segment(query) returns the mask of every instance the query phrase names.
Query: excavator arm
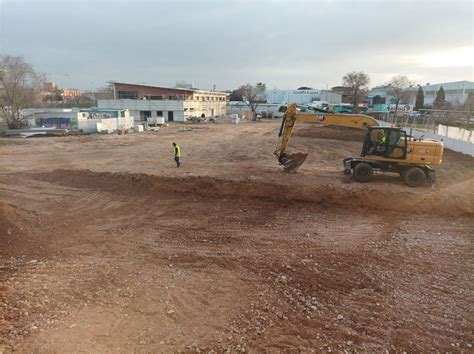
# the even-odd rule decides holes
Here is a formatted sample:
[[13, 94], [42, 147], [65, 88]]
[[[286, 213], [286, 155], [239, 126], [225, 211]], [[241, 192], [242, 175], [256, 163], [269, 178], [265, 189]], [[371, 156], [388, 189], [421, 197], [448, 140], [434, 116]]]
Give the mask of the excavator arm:
[[364, 115], [343, 114], [323, 113], [302, 113], [298, 111], [296, 104], [290, 104], [287, 109], [283, 118], [281, 127], [279, 133], [279, 137], [276, 149], [274, 153], [281, 165], [283, 165], [285, 172], [295, 172], [304, 162], [309, 154], [301, 153], [288, 154], [285, 152], [291, 138], [296, 121], [301, 121], [325, 125], [331, 125], [363, 129], [369, 126], [379, 126], [378, 122], [371, 117]]

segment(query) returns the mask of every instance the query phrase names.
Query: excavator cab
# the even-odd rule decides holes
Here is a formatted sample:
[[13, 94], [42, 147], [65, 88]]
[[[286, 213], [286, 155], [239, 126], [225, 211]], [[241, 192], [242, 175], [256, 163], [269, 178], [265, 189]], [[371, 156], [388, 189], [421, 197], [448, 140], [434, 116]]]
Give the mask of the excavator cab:
[[407, 144], [406, 133], [404, 130], [397, 128], [373, 127], [368, 127], [361, 154], [362, 157], [367, 156], [378, 156], [384, 158], [398, 159], [402, 160], [406, 159], [407, 153]]

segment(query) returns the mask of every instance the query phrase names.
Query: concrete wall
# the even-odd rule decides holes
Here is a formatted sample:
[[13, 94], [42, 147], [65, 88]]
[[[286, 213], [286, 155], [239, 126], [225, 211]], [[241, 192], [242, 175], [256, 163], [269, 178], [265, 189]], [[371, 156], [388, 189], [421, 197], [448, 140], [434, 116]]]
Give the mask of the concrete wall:
[[333, 91], [322, 90], [321, 92], [320, 101], [325, 101], [331, 104], [338, 104], [342, 103], [342, 95], [338, 93], [332, 92]]
[[86, 133], [92, 133], [96, 132], [96, 123], [109, 119], [115, 122], [113, 124], [106, 120], [106, 124], [112, 124], [115, 128], [110, 130], [115, 130], [118, 128], [133, 128], [134, 124], [133, 123], [134, 119], [128, 110], [124, 110], [120, 111], [116, 110], [84, 109], [85, 110], [73, 109], [31, 109], [24, 112], [25, 116], [28, 116], [28, 123], [30, 127], [39, 127], [43, 126], [47, 127], [60, 125], [61, 128], [73, 130], [81, 129]]
[[77, 122], [78, 110], [68, 109], [27, 109], [22, 112], [23, 116], [27, 117], [28, 127], [50, 127], [60, 125], [61, 128], [68, 129], [77, 129]]
[[104, 128], [111, 132], [115, 131], [118, 129], [129, 129], [134, 127], [134, 117], [130, 116], [128, 117], [110, 118], [88, 119], [82, 119], [82, 118], [78, 120], [78, 129], [82, 129], [84, 133], [93, 133], [97, 132], [97, 123], [101, 123]]
[[456, 127], [441, 125], [441, 123], [438, 127], [438, 135], [443, 136], [457, 140], [467, 142], [473, 144], [474, 144], [474, 135], [473, 131]]
[[200, 117], [203, 113], [207, 117], [211, 117], [222, 116], [226, 114], [226, 110], [227, 102], [225, 101], [184, 101], [184, 117], [186, 118], [195, 116]]

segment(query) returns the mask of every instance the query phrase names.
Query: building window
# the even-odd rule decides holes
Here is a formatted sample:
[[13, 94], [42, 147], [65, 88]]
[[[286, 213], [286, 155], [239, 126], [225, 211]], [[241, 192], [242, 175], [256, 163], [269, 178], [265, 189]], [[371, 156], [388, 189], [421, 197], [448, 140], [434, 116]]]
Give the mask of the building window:
[[136, 91], [118, 91], [118, 98], [121, 99], [138, 99], [138, 92]]
[[157, 116], [162, 117], [163, 115], [163, 111], [158, 111], [156, 112]]
[[121, 111], [120, 114], [121, 117], [125, 117], [125, 111]]

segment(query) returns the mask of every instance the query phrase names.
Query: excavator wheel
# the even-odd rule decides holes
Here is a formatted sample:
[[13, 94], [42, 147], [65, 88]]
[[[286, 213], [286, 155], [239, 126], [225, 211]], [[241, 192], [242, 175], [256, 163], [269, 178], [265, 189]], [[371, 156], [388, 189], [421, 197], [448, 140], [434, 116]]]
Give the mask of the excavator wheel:
[[411, 187], [418, 187], [424, 184], [426, 177], [425, 173], [421, 168], [417, 167], [410, 167], [404, 172], [403, 177], [406, 185], [410, 186]]
[[367, 163], [361, 162], [355, 166], [353, 170], [354, 179], [360, 182], [369, 182], [373, 177], [373, 169], [371, 165]]

